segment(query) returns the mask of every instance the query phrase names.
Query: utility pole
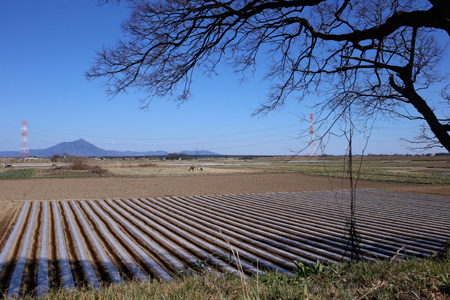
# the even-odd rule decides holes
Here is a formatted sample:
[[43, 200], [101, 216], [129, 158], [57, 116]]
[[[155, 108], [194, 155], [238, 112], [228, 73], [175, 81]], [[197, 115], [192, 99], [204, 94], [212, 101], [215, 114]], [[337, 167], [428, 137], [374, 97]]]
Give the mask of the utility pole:
[[313, 156], [315, 157], [317, 156], [316, 149], [314, 131], [314, 127], [313, 114], [310, 114], [310, 131], [308, 149], [308, 155], [309, 157]]
[[22, 132], [21, 134], [22, 138], [20, 150], [20, 157], [24, 159], [24, 160], [30, 156], [29, 152], [28, 141], [28, 135], [27, 130], [28, 130], [27, 126], [29, 123], [25, 120], [24, 120], [20, 123], [24, 126], [21, 127]]

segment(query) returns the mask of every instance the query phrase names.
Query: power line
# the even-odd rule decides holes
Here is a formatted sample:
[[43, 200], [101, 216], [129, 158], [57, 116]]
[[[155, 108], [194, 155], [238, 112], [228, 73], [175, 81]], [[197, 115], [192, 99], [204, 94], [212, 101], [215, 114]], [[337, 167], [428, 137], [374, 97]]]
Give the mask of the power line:
[[[240, 135], [258, 132], [271, 131], [286, 128], [290, 128], [294, 126], [298, 125], [298, 123], [294, 124], [291, 124], [280, 126], [270, 128], [260, 129], [248, 131], [244, 131], [232, 133], [212, 135], [200, 136], [182, 137], [160, 138], [135, 138], [123, 137], [103, 136], [83, 135], [83, 137], [90, 138], [112, 139], [117, 140], [129, 140], [154, 141], [177, 140], [184, 140], [203, 139], [216, 138], [229, 136]], [[55, 133], [60, 134], [67, 137], [67, 132], [63, 132], [33, 127], [34, 130], [38, 130], [42, 131]], [[81, 134], [75, 134], [78, 136]], [[43, 136], [45, 135], [40, 134]]]
[[218, 148], [208, 149], [211, 151], [219, 151], [223, 149], [241, 148], [246, 147], [262, 145], [278, 143], [282, 142], [291, 141], [293, 140], [291, 139], [284, 139], [282, 140], [277, 140], [267, 141], [259, 143], [248, 144], [244, 145], [233, 146], [229, 146]]

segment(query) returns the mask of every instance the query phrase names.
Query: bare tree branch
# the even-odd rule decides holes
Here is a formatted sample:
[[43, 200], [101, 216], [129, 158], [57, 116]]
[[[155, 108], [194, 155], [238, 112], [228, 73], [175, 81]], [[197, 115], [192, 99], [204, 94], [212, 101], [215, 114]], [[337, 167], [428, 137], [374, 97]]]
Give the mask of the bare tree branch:
[[109, 1], [103, 0], [99, 3], [116, 2], [128, 5], [131, 10], [130, 19], [122, 25], [127, 38], [114, 47], [104, 49], [98, 53], [96, 61], [86, 75], [89, 79], [104, 78], [107, 93], [112, 96], [136, 87], [148, 96], [143, 100], [144, 106], [156, 98], [167, 97], [183, 102], [189, 99], [193, 73], [199, 71], [214, 75], [219, 63], [229, 63], [241, 77], [254, 72], [261, 63], [267, 67], [266, 79], [270, 84], [268, 98], [255, 113], [263, 114], [275, 109], [294, 97], [300, 101], [311, 93], [318, 95], [316, 106], [320, 111], [335, 110], [337, 119], [344, 108], [341, 99], [352, 99], [353, 112], [367, 117], [376, 112], [391, 116], [425, 120], [436, 140], [450, 152], [449, 119], [450, 100], [444, 87], [440, 98], [427, 99], [424, 92], [447, 78], [439, 64], [447, 53], [435, 36], [441, 32], [450, 38], [450, 2], [446, 0], [395, 0], [387, 1], [369, 0], [361, 1], [339, 0], [271, 0], [267, 1], [247, 0], [135, 0]]

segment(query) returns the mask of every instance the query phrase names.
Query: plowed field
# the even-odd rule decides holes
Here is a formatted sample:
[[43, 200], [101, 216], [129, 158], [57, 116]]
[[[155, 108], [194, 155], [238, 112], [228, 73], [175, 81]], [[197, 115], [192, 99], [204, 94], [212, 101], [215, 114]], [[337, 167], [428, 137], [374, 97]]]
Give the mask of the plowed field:
[[[317, 192], [304, 192], [214, 195], [208, 196], [136, 198], [72, 201], [27, 201], [23, 203], [14, 226], [0, 253], [0, 290], [10, 295], [31, 292], [41, 294], [50, 288], [62, 286], [68, 289], [74, 286], [85, 285], [97, 286], [131, 279], [144, 280], [150, 279], [171, 280], [177, 274], [181, 275], [206, 268], [218, 273], [230, 272], [236, 273], [240, 263], [246, 276], [269, 269], [274, 269], [289, 275], [295, 269], [294, 260], [312, 264], [317, 260], [336, 262], [348, 259], [347, 242], [345, 236], [349, 194], [344, 191], [321, 191]], [[365, 258], [371, 260], [386, 259], [396, 255], [412, 255], [420, 257], [439, 251], [450, 237], [450, 198], [390, 192], [372, 189], [358, 191], [357, 221], [361, 236], [361, 250]]]
[[[237, 260], [233, 254], [238, 253], [245, 274], [249, 275], [270, 268], [289, 274], [294, 268], [293, 259], [307, 263], [317, 260], [336, 261], [347, 259], [345, 232], [346, 215], [349, 210], [345, 192], [329, 192], [347, 188], [343, 180], [289, 173], [283, 174], [243, 174], [183, 177], [65, 179], [0, 180], [0, 291], [11, 295], [29, 292], [40, 294], [52, 287], [107, 284], [122, 280], [155, 278], [169, 281], [175, 275], [207, 268], [219, 273], [236, 272]], [[450, 226], [450, 190], [450, 186], [439, 186], [360, 181], [357, 187], [378, 189], [358, 192], [358, 220], [361, 231], [363, 253], [367, 259], [383, 259], [396, 254], [400, 248], [399, 255], [411, 255], [424, 256], [439, 250], [449, 238]], [[417, 194], [392, 193], [392, 191], [408, 192]]]

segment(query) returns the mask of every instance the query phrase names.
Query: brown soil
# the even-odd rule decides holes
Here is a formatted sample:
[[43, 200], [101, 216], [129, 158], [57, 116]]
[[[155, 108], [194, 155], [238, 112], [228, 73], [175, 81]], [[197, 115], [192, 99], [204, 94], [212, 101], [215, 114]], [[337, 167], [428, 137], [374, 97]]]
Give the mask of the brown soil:
[[[0, 181], [0, 236], [0, 245], [4, 243], [4, 233], [8, 233], [13, 228], [11, 222], [21, 206], [21, 201], [32, 200], [47, 200], [129, 198], [167, 196], [180, 196], [218, 194], [237, 194], [304, 191], [333, 190], [347, 189], [349, 184], [340, 179], [321, 177], [291, 173], [283, 174], [245, 174], [181, 176], [142, 178], [87, 178], [53, 179], [5, 180]], [[420, 193], [450, 196], [450, 186], [441, 186], [368, 181], [360, 181], [357, 188], [373, 188], [404, 192]]]

